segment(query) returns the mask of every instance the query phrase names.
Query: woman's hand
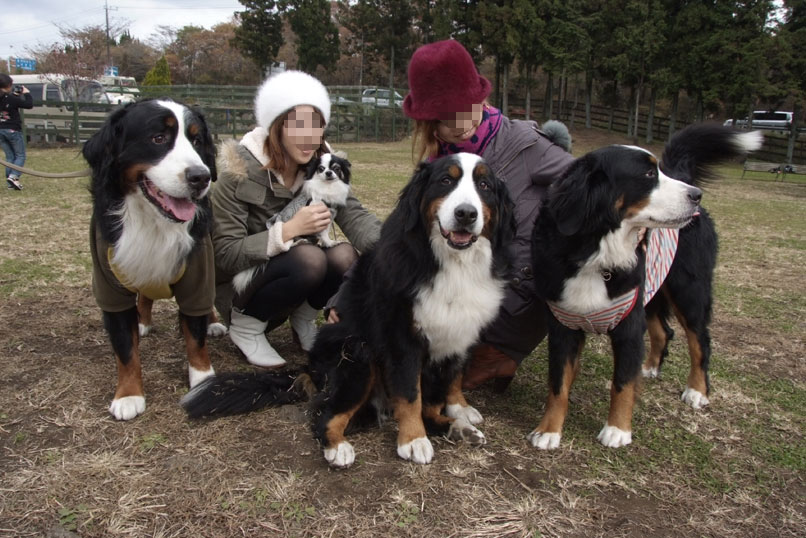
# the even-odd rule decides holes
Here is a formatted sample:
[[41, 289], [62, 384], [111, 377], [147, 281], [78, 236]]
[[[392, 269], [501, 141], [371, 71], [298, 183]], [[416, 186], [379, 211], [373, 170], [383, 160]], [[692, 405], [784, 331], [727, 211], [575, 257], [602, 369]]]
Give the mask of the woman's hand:
[[324, 203], [318, 203], [309, 205], [302, 208], [289, 220], [283, 224], [283, 241], [289, 241], [295, 237], [311, 235], [315, 234], [326, 229], [331, 221], [331, 215], [330, 211]]

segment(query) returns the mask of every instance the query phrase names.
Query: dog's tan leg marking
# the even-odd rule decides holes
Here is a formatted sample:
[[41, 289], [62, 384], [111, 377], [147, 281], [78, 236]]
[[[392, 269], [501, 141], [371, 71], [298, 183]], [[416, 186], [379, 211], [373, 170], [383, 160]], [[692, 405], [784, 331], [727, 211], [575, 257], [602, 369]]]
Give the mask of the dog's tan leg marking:
[[654, 315], [647, 318], [647, 324], [650, 342], [650, 350], [642, 368], [644, 376], [649, 377], [657, 377], [660, 366], [662, 353], [667, 341], [667, 336], [659, 316]]
[[416, 398], [411, 402], [401, 397], [395, 397], [391, 400], [394, 411], [394, 416], [399, 425], [398, 442], [399, 446], [408, 444], [416, 439], [426, 437], [425, 428], [422, 419], [422, 406], [420, 386], [418, 381]]
[[190, 366], [200, 372], [206, 372], [212, 369], [207, 346], [206, 339], [204, 345], [200, 345], [193, 337], [187, 325], [186, 319], [182, 318], [181, 325], [182, 331], [185, 341], [188, 360]]
[[325, 448], [335, 448], [341, 443], [345, 441], [344, 432], [350, 420], [361, 407], [366, 404], [372, 392], [376, 377], [375, 366], [371, 367], [369, 379], [367, 385], [361, 398], [356, 405], [345, 412], [334, 415], [328, 422], [325, 431], [325, 437], [327, 444]]
[[443, 407], [440, 403], [433, 405], [427, 405], [423, 407], [422, 417], [429, 419], [439, 426], [448, 425], [454, 421], [454, 419], [450, 417], [441, 414]]
[[687, 387], [697, 391], [704, 395], [708, 395], [708, 390], [705, 373], [702, 367], [702, 362], [703, 354], [696, 333], [690, 330], [684, 318], [675, 308], [676, 318], [685, 331], [686, 335], [690, 358], [690, 370], [687, 383]]
[[570, 391], [573, 384], [578, 373], [580, 363], [578, 354], [573, 361], [566, 362], [563, 374], [562, 386], [559, 394], [555, 394], [549, 387], [547, 404], [545, 413], [536, 431], [544, 433], [561, 433], [568, 409]]
[[469, 405], [462, 392], [462, 382], [463, 374], [459, 373], [455, 379], [449, 384], [446, 395], [446, 400], [445, 413], [450, 417], [456, 419], [463, 419], [473, 425], [482, 423], [484, 419], [479, 411], [473, 407]]
[[391, 401], [394, 411], [394, 416], [398, 424], [399, 429], [397, 443], [397, 454], [403, 459], [422, 464], [430, 463], [433, 458], [434, 452], [433, 448], [427, 437], [422, 417], [422, 411], [421, 387], [418, 379], [416, 390], [416, 395], [413, 402], [399, 396], [392, 397]]
[[469, 405], [464, 396], [461, 388], [462, 384], [463, 375], [461, 372], [449, 386], [446, 395], [446, 405], [459, 405], [466, 408]]
[[611, 392], [610, 408], [607, 423], [610, 426], [616, 427], [625, 432], [630, 432], [633, 410], [637, 389], [636, 381], [634, 380], [623, 386], [621, 390], [617, 390], [614, 383], [611, 386], [610, 394]]
[[137, 307], [139, 328], [140, 335], [144, 336], [148, 334], [152, 325], [152, 316], [153, 300], [146, 297], [142, 294], [138, 292], [137, 301]]
[[139, 352], [139, 331], [137, 325], [132, 326], [132, 341], [131, 356], [125, 364], [120, 357], [116, 353], [116, 358], [118, 374], [118, 380], [114, 400], [131, 396], [144, 396], [141, 366]]

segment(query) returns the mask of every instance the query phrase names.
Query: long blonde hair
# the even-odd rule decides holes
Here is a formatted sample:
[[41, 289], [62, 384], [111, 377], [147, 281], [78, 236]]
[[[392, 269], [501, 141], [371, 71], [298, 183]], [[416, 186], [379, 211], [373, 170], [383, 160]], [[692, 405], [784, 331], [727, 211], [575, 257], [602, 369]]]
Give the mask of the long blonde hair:
[[[264, 152], [269, 158], [267, 165], [264, 168], [275, 172], [281, 176], [285, 174], [287, 166], [286, 152], [282, 145], [282, 132], [284, 124], [290, 114], [294, 109], [292, 108], [273, 122], [269, 130], [269, 134], [264, 143]], [[323, 132], [321, 145], [316, 151], [313, 158], [318, 158], [324, 153], [328, 153], [329, 151]], [[314, 111], [319, 117], [320, 124], [325, 123], [321, 114], [315, 107]]]
[[435, 157], [438, 153], [438, 140], [435, 134], [437, 127], [440, 122], [439, 120], [415, 120], [412, 136], [412, 157], [415, 164], [429, 158]]

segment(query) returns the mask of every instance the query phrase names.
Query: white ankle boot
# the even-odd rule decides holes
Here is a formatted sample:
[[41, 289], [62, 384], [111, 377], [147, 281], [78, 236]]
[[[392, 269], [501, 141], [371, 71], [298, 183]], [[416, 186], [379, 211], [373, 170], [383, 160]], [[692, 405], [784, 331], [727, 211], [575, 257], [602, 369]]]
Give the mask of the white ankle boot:
[[315, 309], [305, 300], [292, 314], [289, 319], [292, 328], [298, 337], [300, 345], [305, 352], [309, 351], [313, 346], [317, 332], [317, 326], [315, 322], [319, 314], [319, 310]]
[[265, 337], [265, 333], [268, 323], [239, 312], [233, 309], [231, 313], [231, 323], [229, 329], [229, 334], [233, 342], [245, 355], [249, 363], [258, 366], [269, 368], [283, 366], [287, 362], [274, 350]]

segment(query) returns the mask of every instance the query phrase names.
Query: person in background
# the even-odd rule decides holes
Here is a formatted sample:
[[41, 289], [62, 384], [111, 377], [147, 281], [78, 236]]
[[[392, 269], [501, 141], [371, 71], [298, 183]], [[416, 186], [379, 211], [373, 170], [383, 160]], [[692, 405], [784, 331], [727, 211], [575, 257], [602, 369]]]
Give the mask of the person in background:
[[522, 360], [531, 353], [547, 334], [546, 305], [536, 298], [532, 278], [531, 241], [532, 230], [543, 198], [549, 186], [573, 161], [570, 151], [570, 136], [564, 149], [555, 143], [532, 121], [511, 120], [487, 102], [491, 83], [479, 73], [468, 51], [456, 40], [446, 40], [424, 45], [415, 51], [408, 66], [409, 92], [403, 103], [404, 114], [415, 121], [412, 144], [415, 161], [431, 160], [463, 151], [482, 156], [498, 177], [506, 183], [515, 206], [517, 233], [512, 245], [513, 271], [498, 317], [483, 333], [481, 341], [474, 349], [463, 378], [463, 388], [472, 389], [489, 379], [496, 379], [495, 390], [501, 392], [506, 389]]
[[351, 194], [345, 206], [339, 209], [335, 220], [350, 242], [326, 248], [310, 243], [296, 244], [295, 238], [319, 233], [331, 223], [331, 212], [322, 202], [305, 206], [286, 222], [272, 218], [291, 202], [302, 186], [306, 164], [331, 149], [323, 137], [330, 114], [329, 93], [319, 80], [301, 71], [286, 71], [264, 80], [254, 101], [257, 126], [239, 141], [232, 140], [222, 143], [217, 161], [218, 179], [210, 193], [214, 216], [213, 241], [216, 270], [216, 308], [229, 322], [229, 336], [251, 364], [266, 367], [282, 366], [286, 362], [268, 342], [265, 332], [279, 326], [289, 317], [293, 335], [304, 351], [310, 350], [317, 331], [316, 320], [320, 311], [342, 282], [343, 275], [361, 252], [373, 244], [380, 234], [380, 222]]
[[[14, 87], [12, 77], [6, 74], [0, 74], [0, 144], [5, 154], [5, 160], [14, 165], [21, 167], [25, 164], [26, 156], [25, 142], [22, 130], [22, 123], [19, 109], [33, 109], [33, 99], [28, 89], [24, 86]], [[9, 189], [22, 190], [22, 185], [19, 180], [20, 172], [6, 166], [6, 181]]]

